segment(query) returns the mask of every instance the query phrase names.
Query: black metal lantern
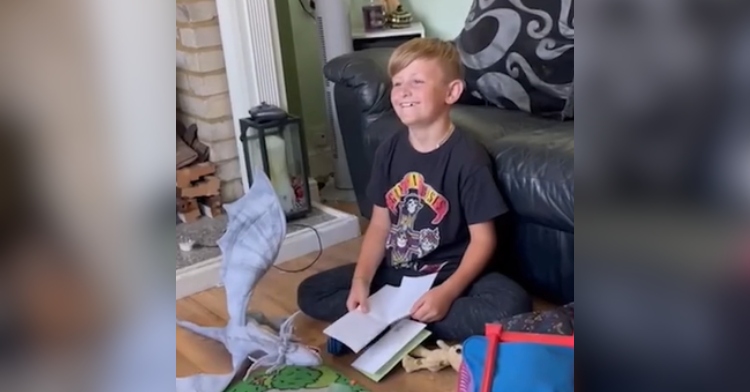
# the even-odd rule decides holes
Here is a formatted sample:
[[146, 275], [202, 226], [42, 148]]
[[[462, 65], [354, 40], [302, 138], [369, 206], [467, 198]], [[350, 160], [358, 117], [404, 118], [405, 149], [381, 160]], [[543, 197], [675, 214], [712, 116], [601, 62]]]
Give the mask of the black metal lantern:
[[284, 118], [262, 121], [252, 118], [244, 118], [240, 120], [241, 133], [240, 137], [245, 155], [245, 163], [250, 183], [252, 183], [251, 151], [254, 162], [260, 157], [264, 171], [268, 176], [272, 183], [286, 214], [287, 220], [297, 219], [305, 216], [312, 210], [308, 180], [309, 176], [309, 167], [305, 137], [300, 119], [288, 114]]

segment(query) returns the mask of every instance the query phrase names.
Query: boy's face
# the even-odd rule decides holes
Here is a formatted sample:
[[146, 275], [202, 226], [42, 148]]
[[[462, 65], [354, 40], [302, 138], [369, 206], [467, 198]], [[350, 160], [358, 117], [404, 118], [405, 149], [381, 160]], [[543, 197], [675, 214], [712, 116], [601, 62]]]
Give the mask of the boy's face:
[[391, 103], [402, 122], [409, 127], [416, 126], [426, 126], [432, 123], [449, 110], [450, 106], [458, 100], [463, 89], [463, 82], [459, 80], [449, 80], [436, 60], [417, 59], [392, 77]]

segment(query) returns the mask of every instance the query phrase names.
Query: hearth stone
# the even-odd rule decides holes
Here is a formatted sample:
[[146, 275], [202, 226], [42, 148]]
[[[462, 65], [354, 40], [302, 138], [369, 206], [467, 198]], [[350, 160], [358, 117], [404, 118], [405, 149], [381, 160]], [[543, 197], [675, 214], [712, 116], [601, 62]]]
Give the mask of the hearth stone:
[[[178, 270], [187, 267], [212, 259], [221, 255], [220, 249], [215, 245], [217, 240], [221, 237], [226, 229], [227, 221], [226, 215], [222, 215], [215, 218], [208, 218], [204, 217], [192, 223], [179, 223], [176, 228], [176, 237], [175, 248], [177, 253], [176, 268]], [[309, 215], [302, 219], [291, 221], [287, 223], [287, 235], [302, 230], [310, 230], [308, 226], [314, 226], [336, 219], [335, 216], [328, 214], [317, 208], [313, 207]], [[195, 244], [190, 252], [184, 252], [179, 249], [179, 239], [184, 237], [190, 238], [195, 241]]]

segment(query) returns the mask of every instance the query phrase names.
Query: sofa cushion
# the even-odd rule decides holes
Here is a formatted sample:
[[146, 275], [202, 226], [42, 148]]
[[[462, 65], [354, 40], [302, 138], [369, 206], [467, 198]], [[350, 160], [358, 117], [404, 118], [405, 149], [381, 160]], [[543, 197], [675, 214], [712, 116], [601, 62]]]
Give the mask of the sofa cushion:
[[574, 69], [573, 64], [574, 35], [573, 22], [573, 0], [564, 1], [514, 0], [474, 0], [463, 29], [455, 41], [466, 71], [466, 81], [469, 92], [502, 108], [520, 110], [537, 115], [561, 119], [572, 115], [570, 102], [572, 98]]
[[525, 133], [536, 130], [548, 128], [560, 122], [532, 116], [524, 112], [500, 109], [491, 105], [480, 106], [462, 105], [455, 105], [451, 112], [451, 117], [456, 126], [466, 129], [488, 146], [499, 138], [512, 134], [519, 133]]
[[529, 221], [573, 233], [574, 197], [574, 169], [573, 122], [562, 122], [530, 116], [522, 112], [499, 109], [489, 106], [471, 106], [457, 105], [452, 111], [452, 119], [456, 125], [470, 132], [484, 144], [495, 159], [498, 180], [502, 192], [513, 211]]
[[517, 214], [532, 222], [567, 232], [574, 232], [574, 140], [572, 123], [560, 123], [550, 127], [529, 132], [510, 134], [496, 140], [488, 147], [495, 158], [501, 190], [512, 208]]

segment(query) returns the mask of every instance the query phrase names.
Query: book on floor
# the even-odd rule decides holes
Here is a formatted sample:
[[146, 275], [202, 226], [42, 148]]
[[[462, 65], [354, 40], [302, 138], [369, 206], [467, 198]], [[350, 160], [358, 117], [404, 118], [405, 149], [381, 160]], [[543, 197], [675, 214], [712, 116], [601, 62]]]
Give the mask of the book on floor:
[[369, 310], [366, 314], [359, 309], [349, 312], [324, 330], [325, 334], [349, 347], [352, 351], [362, 355], [351, 365], [373, 380], [378, 381], [386, 374], [407, 354], [427, 338], [430, 334], [425, 324], [409, 319], [410, 311], [415, 302], [433, 286], [436, 273], [419, 277], [404, 277], [399, 287], [387, 285], [369, 297]]
[[402, 319], [393, 324], [387, 332], [364, 351], [352, 364], [353, 367], [372, 380], [378, 382], [394, 368], [406, 355], [412, 351], [429, 337], [431, 333], [426, 328], [426, 324], [407, 319]]

